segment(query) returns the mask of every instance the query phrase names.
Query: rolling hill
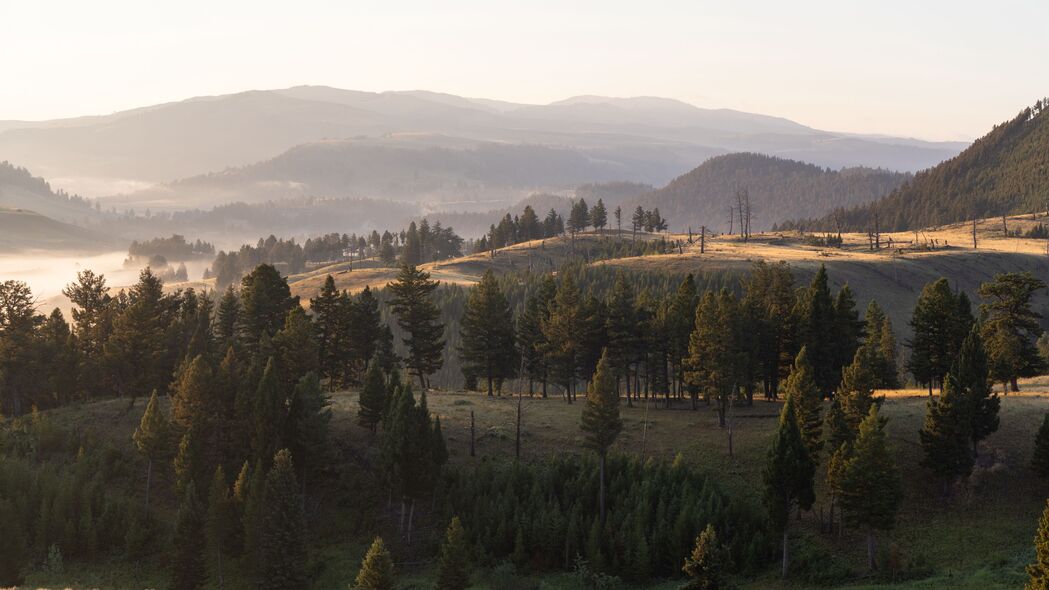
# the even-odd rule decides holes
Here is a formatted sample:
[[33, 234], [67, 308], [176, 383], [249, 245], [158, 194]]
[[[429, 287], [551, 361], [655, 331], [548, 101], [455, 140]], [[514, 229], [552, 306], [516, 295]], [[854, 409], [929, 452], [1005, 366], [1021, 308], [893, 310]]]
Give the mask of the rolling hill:
[[101, 252], [120, 248], [120, 242], [91, 230], [58, 221], [28, 210], [0, 208], [0, 253], [14, 253], [45, 250], [51, 252]]
[[872, 225], [876, 217], [882, 229], [898, 230], [939, 225], [973, 219], [1035, 211], [1049, 210], [1049, 112], [1047, 101], [1038, 101], [1034, 107], [1024, 109], [1016, 117], [997, 126], [959, 155], [915, 176], [912, 180], [880, 200], [818, 219], [793, 223], [790, 227], [833, 228], [836, 215], [848, 229], [863, 230]]
[[866, 203], [886, 195], [909, 179], [910, 175], [881, 169], [855, 168], [832, 170], [796, 161], [750, 153], [739, 153], [712, 158], [691, 171], [675, 179], [663, 188], [645, 194], [632, 202], [647, 208], [658, 207], [675, 231], [683, 231], [690, 226], [696, 231], [703, 225], [715, 231], [729, 231], [728, 211], [735, 203], [736, 192], [742, 189], [748, 190], [753, 214], [752, 229], [768, 228], [779, 222], [792, 218], [819, 215], [838, 207]]
[[[609, 177], [609, 168], [616, 168], [616, 179], [661, 185], [714, 154], [741, 151], [756, 151], [834, 167], [861, 165], [911, 171], [926, 168], [958, 153], [965, 144], [867, 137], [817, 130], [780, 118], [723, 109], [703, 109], [678, 101], [647, 97], [624, 99], [584, 96], [544, 105], [525, 105], [417, 91], [372, 93], [303, 85], [293, 88], [196, 98], [101, 116], [42, 122], [5, 121], [0, 128], [0, 153], [72, 188], [80, 186], [122, 186], [128, 180], [161, 183], [264, 161], [297, 146], [329, 140], [352, 140], [381, 154], [388, 146], [411, 148], [421, 138], [439, 137], [468, 150], [487, 143], [556, 148], [567, 159], [558, 166], [572, 166], [581, 153], [594, 160], [611, 160], [582, 182], [595, 182]], [[331, 188], [339, 193], [314, 196], [342, 196], [369, 188], [368, 183], [345, 182]], [[523, 178], [535, 188], [552, 187], [556, 181], [531, 172]], [[454, 165], [442, 175], [458, 178]], [[292, 177], [268, 180], [296, 182]]]
[[0, 207], [10, 209], [27, 209], [67, 223], [80, 223], [98, 218], [101, 214], [93, 208], [91, 203], [81, 197], [54, 190], [48, 182], [41, 178], [33, 176], [27, 169], [16, 166], [3, 160], [0, 164]]

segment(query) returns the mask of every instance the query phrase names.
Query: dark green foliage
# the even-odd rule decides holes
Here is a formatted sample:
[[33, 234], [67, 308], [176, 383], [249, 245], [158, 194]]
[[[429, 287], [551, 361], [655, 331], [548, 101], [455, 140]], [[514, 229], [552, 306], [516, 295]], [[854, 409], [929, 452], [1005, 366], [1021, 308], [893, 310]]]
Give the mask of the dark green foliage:
[[206, 517], [204, 526], [205, 540], [205, 559], [207, 578], [211, 583], [220, 587], [224, 585], [224, 579], [228, 575], [230, 551], [233, 541], [235, 521], [233, 502], [225, 475], [220, 464], [216, 469], [209, 490]]
[[1027, 566], [1026, 571], [1029, 578], [1024, 590], [1044, 590], [1049, 589], [1049, 500], [1047, 500], [1046, 507], [1039, 521], [1038, 529], [1034, 540], [1035, 550], [1035, 561]]
[[860, 320], [856, 306], [855, 299], [849, 286], [845, 283], [839, 291], [834, 303], [834, 328], [832, 332], [835, 338], [835, 349], [837, 353], [834, 362], [834, 368], [838, 373], [852, 362], [857, 350], [866, 337], [864, 322]]
[[251, 441], [251, 448], [256, 460], [268, 461], [282, 444], [286, 413], [286, 394], [282, 389], [282, 379], [272, 356], [266, 364], [254, 398], [254, 407], [252, 411], [253, 433]]
[[294, 472], [291, 454], [286, 449], [278, 452], [273, 460], [273, 465], [266, 478], [265, 489], [265, 508], [263, 513], [259, 538], [259, 589], [288, 590], [305, 589], [308, 585], [306, 570], [306, 536], [303, 502]]
[[1046, 288], [1045, 283], [1030, 272], [998, 274], [993, 281], [981, 284], [979, 296], [988, 302], [981, 305], [981, 312], [984, 318], [980, 328], [990, 361], [991, 377], [996, 381], [1010, 384], [1015, 392], [1018, 378], [1038, 375], [1044, 370], [1045, 365], [1034, 344], [1043, 331], [1039, 322], [1042, 316], [1031, 308], [1031, 299], [1035, 292]]
[[327, 462], [329, 455], [329, 425], [332, 416], [331, 401], [322, 390], [317, 374], [310, 371], [302, 377], [294, 388], [289, 406], [285, 430], [285, 439], [296, 464], [299, 477], [305, 482], [314, 471]]
[[378, 424], [382, 421], [384, 411], [386, 407], [386, 385], [378, 362], [372, 362], [365, 374], [364, 382], [360, 392], [359, 402], [358, 419], [359, 424], [374, 433]]
[[727, 587], [724, 577], [724, 573], [727, 568], [725, 550], [720, 544], [714, 527], [708, 524], [696, 539], [692, 552], [686, 560], [682, 570], [690, 580], [679, 590], [722, 590]]
[[927, 384], [930, 392], [935, 385], [941, 384], [973, 323], [968, 300], [964, 293], [953, 294], [946, 278], [942, 278], [925, 285], [915, 306], [910, 324], [914, 335], [908, 344], [911, 354], [907, 367], [918, 383]]
[[764, 473], [765, 503], [773, 527], [778, 531], [784, 531], [788, 523], [791, 510], [796, 507], [807, 511], [815, 501], [813, 485], [815, 466], [802, 439], [800, 429], [797, 423], [793, 399], [787, 397], [780, 416], [778, 429], [769, 452]]
[[313, 314], [316, 333], [317, 352], [320, 375], [333, 383], [341, 373], [343, 357], [340, 353], [343, 341], [348, 339], [349, 335], [343, 331], [344, 323], [340, 307], [340, 296], [335, 286], [333, 277], [329, 273], [317, 297], [310, 299], [310, 308]]
[[195, 590], [203, 587], [206, 580], [204, 557], [204, 536], [205, 514], [194, 485], [191, 481], [184, 489], [176, 520], [172, 566], [172, 589], [177, 590]]
[[393, 590], [395, 586], [395, 575], [393, 561], [381, 538], [376, 536], [363, 559], [361, 567], [355, 581], [355, 590]]
[[105, 371], [106, 381], [117, 395], [134, 398], [145, 395], [153, 390], [162, 391], [166, 390], [179, 360], [169, 353], [165, 332], [174, 320], [179, 301], [176, 297], [163, 294], [163, 282], [147, 268], [140, 273], [139, 281], [128, 291], [126, 302], [114, 316], [111, 333], [103, 347], [102, 365]]
[[841, 376], [841, 355], [837, 349], [843, 341], [835, 332], [839, 320], [832, 300], [825, 266], [821, 265], [807, 290], [803, 291], [797, 302], [796, 315], [798, 319], [798, 340], [800, 345], [807, 348], [809, 361], [814, 370], [815, 380], [822, 396], [827, 396], [837, 389]]
[[1031, 466], [1034, 471], [1041, 477], [1049, 477], [1049, 412], [1044, 417], [1035, 439], [1035, 443]]
[[[877, 351], [873, 346], [865, 344], [858, 349], [851, 364], [842, 371], [841, 385], [835, 399], [839, 404], [843, 419], [853, 438], [858, 432], [860, 423], [865, 419], [873, 405], [880, 405], [884, 398], [875, 398], [873, 394], [880, 378], [878, 374], [879, 362]], [[832, 433], [837, 426], [832, 424]]]
[[983, 347], [979, 329], [975, 326], [963, 342], [960, 351], [951, 369], [951, 375], [965, 396], [970, 425], [970, 433], [975, 457], [979, 442], [998, 430], [1000, 402], [997, 394], [993, 392], [990, 379], [989, 362]]
[[445, 540], [440, 550], [437, 573], [436, 590], [465, 590], [469, 585], [470, 572], [469, 559], [470, 550], [467, 544], [463, 527], [458, 517], [453, 517], [445, 535]]
[[427, 377], [442, 367], [443, 334], [444, 330], [440, 311], [433, 301], [433, 294], [438, 282], [430, 280], [430, 275], [413, 266], [402, 265], [398, 278], [386, 288], [391, 292], [390, 306], [398, 319], [398, 326], [407, 334], [403, 341], [408, 349], [408, 355], [405, 359], [405, 364], [419, 380], [420, 385], [424, 390], [427, 386]]
[[971, 426], [969, 408], [965, 394], [952, 375], [948, 375], [940, 396], [928, 401], [925, 421], [922, 429], [919, 433], [922, 446], [925, 453], [923, 464], [948, 482], [960, 477], [968, 477], [973, 465], [973, 456], [971, 450]]
[[556, 283], [551, 275], [546, 275], [536, 290], [528, 297], [523, 311], [518, 318], [516, 339], [525, 374], [529, 377], [530, 389], [535, 381], [542, 382], [542, 391], [545, 398], [548, 373], [548, 366], [545, 355], [548, 343], [542, 329], [543, 325], [549, 321], [549, 305], [556, 293]]
[[268, 264], [260, 264], [241, 280], [240, 294], [242, 307], [241, 319], [249, 347], [252, 351], [259, 341], [264, 335], [272, 338], [285, 324], [287, 315], [291, 309], [298, 307], [298, 299], [291, 296], [287, 281], [274, 267]]
[[471, 290], [460, 324], [460, 343], [458, 350], [463, 373], [486, 379], [488, 396], [493, 396], [493, 383], [516, 377], [519, 361], [515, 344], [515, 333], [513, 313], [491, 270], [482, 276], [479, 283]]
[[902, 491], [900, 475], [888, 444], [884, 429], [886, 421], [878, 417], [878, 408], [875, 404], [859, 427], [859, 432], [849, 457], [843, 467], [838, 496], [847, 522], [856, 527], [866, 529], [868, 533], [869, 565], [874, 570], [876, 557], [873, 539], [873, 530], [885, 531], [894, 528], [897, 511], [902, 500]]
[[876, 301], [871, 300], [868, 306], [865, 317], [866, 345], [874, 347], [877, 351], [877, 368], [878, 382], [877, 387], [883, 389], [891, 389], [900, 387], [897, 361], [898, 353], [897, 343], [890, 319], [885, 315]]
[[1045, 210], [1045, 171], [1049, 166], [1049, 118], [1040, 100], [1034, 108], [1026, 108], [1011, 120], [997, 126], [956, 157], [915, 175], [911, 180], [884, 198], [864, 206], [834, 212], [821, 219], [804, 223], [814, 228], [866, 231], [878, 218], [881, 230], [888, 231], [943, 225], [975, 218], [995, 217], [1006, 214]]
[[[483, 462], [472, 469], [448, 471], [437, 494], [446, 515], [460, 514], [470, 543], [480, 564], [495, 564], [515, 553], [517, 531], [521, 531], [523, 556], [531, 571], [572, 568], [578, 554], [586, 556], [591, 570], [633, 579], [642, 561], [636, 550], [642, 537], [649, 556], [647, 566], [650, 577], [677, 576], [699, 532], [710, 523], [725, 534], [721, 541], [740, 571], [753, 571], [765, 565], [770, 549], [761, 511], [742, 499], [722, 492], [713, 481], [683, 466], [656, 461], [645, 462], [614, 455], [608, 456], [605, 472], [609, 494], [605, 526], [593, 505], [599, 489], [600, 468], [597, 460], [561, 454], [539, 464]], [[514, 515], [513, 526], [497, 526], [508, 521], [508, 515]]]
[[812, 459], [816, 461], [823, 444], [822, 400], [815, 381], [812, 368], [807, 359], [807, 349], [803, 347], [796, 358], [792, 372], [784, 384], [784, 397], [792, 401], [801, 435]]
[[585, 436], [585, 445], [598, 454], [600, 467], [600, 484], [599, 499], [600, 513], [604, 523], [605, 509], [605, 463], [608, 450], [619, 435], [623, 426], [619, 410], [619, 396], [606, 349], [598, 365], [590, 386], [581, 418], [581, 428]]

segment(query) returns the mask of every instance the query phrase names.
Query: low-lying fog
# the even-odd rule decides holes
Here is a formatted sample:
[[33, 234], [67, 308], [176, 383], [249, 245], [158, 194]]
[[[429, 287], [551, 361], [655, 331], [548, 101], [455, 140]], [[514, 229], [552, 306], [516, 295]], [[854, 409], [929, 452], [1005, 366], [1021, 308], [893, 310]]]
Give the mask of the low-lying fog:
[[[116, 251], [108, 253], [85, 255], [45, 253], [25, 253], [0, 255], [0, 281], [17, 280], [27, 283], [38, 301], [40, 311], [45, 313], [56, 306], [66, 310], [69, 304], [61, 294], [62, 289], [71, 282], [75, 281], [77, 272], [85, 269], [104, 274], [110, 287], [119, 289], [133, 284], [137, 279], [141, 266], [124, 268], [127, 251]], [[186, 261], [189, 280], [195, 281], [200, 279], [204, 271], [210, 264], [210, 260]], [[176, 261], [172, 266], [179, 266]]]

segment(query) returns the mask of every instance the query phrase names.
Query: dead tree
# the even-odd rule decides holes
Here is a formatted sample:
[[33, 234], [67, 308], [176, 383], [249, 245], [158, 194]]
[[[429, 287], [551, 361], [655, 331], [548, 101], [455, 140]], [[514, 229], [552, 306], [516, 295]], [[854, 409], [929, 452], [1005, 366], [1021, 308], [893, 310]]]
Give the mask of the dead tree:
[[700, 250], [701, 254], [705, 253], [705, 225], [701, 226], [700, 245]]
[[977, 222], [975, 218], [972, 221], [972, 236], [973, 248], [977, 250]]
[[1003, 214], [1002, 216], [1003, 232], [1003, 236], [1007, 238], [1009, 234], [1006, 215]]

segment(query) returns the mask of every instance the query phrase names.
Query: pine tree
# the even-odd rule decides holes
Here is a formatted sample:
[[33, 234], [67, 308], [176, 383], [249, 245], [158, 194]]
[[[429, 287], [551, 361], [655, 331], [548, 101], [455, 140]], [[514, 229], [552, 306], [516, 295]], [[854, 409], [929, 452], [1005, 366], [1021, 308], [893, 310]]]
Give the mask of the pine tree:
[[217, 397], [214, 388], [215, 378], [213, 369], [203, 355], [198, 355], [181, 370], [176, 380], [171, 404], [173, 421], [184, 431], [195, 427], [202, 436], [210, 435], [210, 426], [219, 411], [215, 404]]
[[195, 590], [203, 587], [206, 580], [203, 546], [205, 516], [194, 485], [191, 481], [182, 493], [182, 498], [177, 515], [174, 542], [174, 552], [172, 560], [172, 589], [177, 590]]
[[841, 385], [838, 393], [835, 397], [840, 399], [840, 406], [846, 422], [854, 436], [858, 431], [859, 425], [866, 417], [872, 405], [880, 405], [884, 397], [875, 398], [873, 394], [879, 379], [877, 372], [878, 360], [876, 350], [870, 346], [864, 345], [858, 349], [852, 362], [842, 373]]
[[234, 523], [234, 519], [232, 500], [221, 464], [216, 469], [209, 490], [207, 510], [205, 525], [205, 538], [207, 579], [213, 584], [220, 588], [224, 587], [225, 573], [228, 569], [229, 547]]
[[488, 270], [469, 294], [460, 324], [460, 343], [458, 352], [464, 373], [480, 376], [486, 379], [488, 396], [493, 397], [493, 383], [515, 377], [519, 362], [514, 340], [514, 318], [509, 302], [499, 286], [492, 271]]
[[358, 423], [368, 429], [374, 434], [377, 426], [382, 420], [386, 404], [386, 385], [378, 362], [372, 361], [365, 375], [364, 382], [359, 397]]
[[1035, 445], [1031, 465], [1033, 470], [1040, 476], [1044, 478], [1049, 476], [1049, 412], [1044, 417], [1035, 439]]
[[325, 463], [329, 457], [329, 426], [332, 416], [331, 401], [322, 390], [317, 373], [309, 372], [301, 378], [294, 388], [288, 413], [285, 435], [292, 456], [296, 458], [296, 463], [304, 494], [306, 489], [306, 482], [312, 470]]
[[229, 348], [238, 344], [238, 328], [241, 322], [240, 314], [241, 310], [240, 299], [233, 285], [229, 285], [221, 298], [217, 307], [216, 316], [215, 334], [220, 350]]
[[789, 567], [789, 528], [790, 514], [795, 507], [805, 510], [810, 509], [815, 500], [814, 489], [815, 464], [809, 455], [801, 436], [801, 432], [796, 419], [796, 413], [793, 400], [787, 397], [780, 415], [778, 429], [769, 452], [764, 473], [764, 499], [774, 529], [782, 533], [782, 547], [783, 551], [782, 576], [786, 578]]
[[837, 323], [837, 319], [829, 288], [826, 267], [822, 264], [807, 290], [803, 292], [797, 303], [798, 331], [799, 344], [807, 347], [809, 361], [813, 368], [816, 382], [823, 397], [837, 390], [841, 377], [840, 366], [838, 362], [840, 355], [836, 349], [842, 340], [834, 332]]
[[445, 542], [441, 545], [437, 574], [436, 590], [465, 590], [469, 585], [470, 572], [469, 567], [469, 548], [465, 536], [465, 532], [458, 517], [453, 517], [445, 535]]
[[556, 294], [557, 288], [551, 275], [545, 275], [537, 290], [529, 296], [517, 323], [517, 343], [525, 372], [529, 379], [530, 394], [535, 380], [541, 381], [543, 397], [547, 395], [548, 368], [545, 355], [548, 345], [542, 328], [549, 320], [550, 303]]
[[283, 445], [283, 434], [285, 419], [286, 396], [281, 389], [281, 378], [274, 360], [271, 356], [266, 364], [256, 392], [252, 414], [253, 422], [252, 450], [257, 460], [268, 461], [274, 454], [276, 449]]
[[306, 544], [305, 517], [302, 498], [296, 480], [290, 452], [286, 449], [278, 452], [273, 460], [273, 465], [266, 478], [265, 491], [265, 506], [259, 539], [260, 545], [260, 589], [287, 590], [303, 589], [309, 586], [306, 571]]
[[965, 398], [965, 403], [969, 417], [973, 456], [977, 457], [978, 443], [997, 430], [999, 425], [1000, 400], [991, 385], [988, 359], [983, 347], [979, 329], [975, 325], [963, 342], [960, 351], [952, 365], [951, 374]]
[[240, 291], [241, 301], [241, 323], [245, 331], [246, 343], [253, 352], [263, 336], [272, 338], [285, 324], [287, 315], [291, 310], [298, 307], [298, 298], [291, 296], [287, 281], [271, 264], [261, 264], [242, 278]]
[[333, 278], [329, 273], [317, 297], [310, 299], [310, 307], [315, 319], [314, 324], [316, 332], [316, 339], [320, 373], [322, 377], [327, 379], [333, 388], [340, 369], [340, 340], [347, 338], [342, 329], [345, 324], [342, 320], [339, 307], [340, 297]]
[[925, 285], [916, 303], [910, 323], [914, 335], [908, 344], [911, 349], [911, 355], [907, 366], [917, 382], [928, 385], [930, 395], [935, 384], [941, 384], [970, 326], [964, 326], [965, 331], [961, 332], [963, 325], [970, 321], [962, 309], [967, 306], [968, 299], [961, 294], [957, 297], [952, 293], [947, 279], [941, 278]]
[[1034, 541], [1035, 549], [1035, 561], [1025, 567], [1029, 578], [1024, 590], [1049, 590], [1049, 500], [1047, 500], [1045, 509], [1042, 514]]
[[1035, 293], [1046, 288], [1046, 284], [1029, 272], [1019, 273], [1005, 273], [997, 275], [993, 281], [982, 284], [979, 291], [980, 296], [989, 302], [981, 305], [981, 311], [986, 318], [983, 322], [982, 330], [990, 362], [992, 375], [996, 381], [1008, 384], [1014, 392], [1018, 390], [1017, 378], [1039, 375], [1046, 365], [1038, 353], [1035, 343], [1042, 331], [1039, 321], [1043, 317], [1032, 309], [1031, 299]]
[[605, 520], [605, 468], [607, 452], [622, 430], [622, 422], [619, 411], [619, 398], [606, 349], [599, 362], [588, 392], [581, 420], [581, 427], [586, 437], [585, 443], [587, 447], [597, 452], [599, 459], [600, 482], [599, 501], [601, 522]]
[[553, 378], [565, 387], [566, 398], [569, 403], [573, 402], [575, 380], [583, 362], [584, 348], [583, 335], [586, 318], [581, 294], [571, 273], [566, 273], [549, 307], [549, 314], [542, 326], [542, 331], [547, 343], [546, 360]]
[[617, 273], [608, 304], [608, 310], [606, 330], [607, 336], [607, 347], [610, 363], [615, 375], [617, 387], [621, 379], [626, 379], [629, 393], [630, 369], [639, 355], [641, 340], [641, 327], [638, 320], [637, 306], [634, 291], [622, 273]]
[[597, 230], [602, 230], [607, 224], [607, 210], [605, 205], [600, 197], [597, 202], [590, 212], [590, 224]]
[[807, 349], [803, 346], [796, 357], [793, 369], [784, 386], [784, 396], [793, 399], [797, 422], [800, 429], [802, 438], [808, 450], [810, 457], [815, 463], [823, 444], [822, 400], [814, 378], [813, 370], [807, 359]]
[[381, 537], [376, 537], [367, 552], [355, 580], [355, 590], [393, 590], [395, 586], [395, 574], [393, 561]]
[[943, 390], [938, 398], [929, 399], [924, 425], [919, 434], [925, 456], [921, 464], [930, 469], [944, 480], [945, 489], [956, 478], [969, 476], [973, 466], [973, 456], [971, 452], [971, 425], [968, 405], [964, 394], [953, 375], [948, 374], [944, 382]]
[[166, 457], [170, 451], [171, 437], [170, 425], [160, 408], [156, 390], [151, 397], [138, 427], [132, 437], [137, 449], [147, 459], [147, 465], [145, 499], [145, 510], [148, 514], [153, 465], [155, 461], [159, 461]]
[[835, 347], [836, 352], [834, 368], [836, 374], [840, 374], [841, 370], [852, 362], [856, 352], [866, 335], [864, 322], [859, 319], [854, 296], [849, 286], [845, 283], [839, 291], [834, 303], [834, 328], [833, 333], [836, 338]]
[[713, 525], [707, 524], [704, 530], [697, 536], [692, 552], [686, 559], [682, 570], [690, 580], [679, 589], [681, 590], [720, 590], [725, 588], [724, 572], [728, 556], [718, 539]]
[[398, 318], [398, 325], [408, 336], [402, 340], [408, 349], [408, 355], [405, 359], [405, 364], [419, 380], [421, 388], [426, 389], [428, 376], [440, 369], [443, 363], [444, 327], [440, 320], [440, 312], [433, 301], [433, 293], [439, 283], [430, 280], [430, 275], [413, 266], [403, 265], [396, 281], [387, 285], [392, 297], [390, 301], [391, 308]]
[[878, 530], [884, 531], [892, 529], [902, 497], [900, 474], [888, 445], [884, 427], [886, 422], [878, 417], [878, 407], [874, 405], [860, 426], [858, 436], [852, 448], [851, 456], [844, 465], [840, 492], [840, 501], [847, 521], [853, 526], [866, 528], [869, 566], [872, 571], [876, 568], [876, 560], [874, 532]]

